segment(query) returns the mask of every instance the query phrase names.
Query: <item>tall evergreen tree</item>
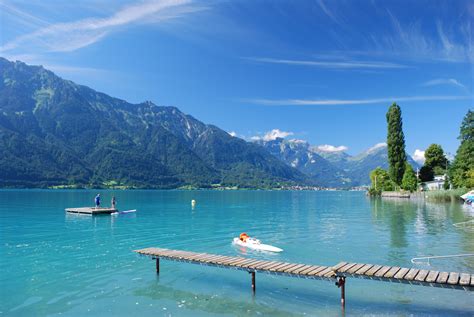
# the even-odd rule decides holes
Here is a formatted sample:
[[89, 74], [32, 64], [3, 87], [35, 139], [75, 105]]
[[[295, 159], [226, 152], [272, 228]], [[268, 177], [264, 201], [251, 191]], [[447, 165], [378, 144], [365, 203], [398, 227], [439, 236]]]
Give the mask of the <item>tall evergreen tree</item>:
[[405, 169], [405, 164], [407, 159], [405, 149], [405, 142], [402, 124], [401, 109], [395, 102], [390, 107], [386, 115], [388, 127], [387, 141], [388, 149], [389, 173], [390, 177], [397, 185], [401, 185]]
[[449, 177], [453, 186], [456, 188], [461, 187], [466, 187], [470, 188], [474, 187], [474, 111], [469, 110], [463, 120], [461, 125], [459, 138], [461, 142], [450, 170], [450, 174]]

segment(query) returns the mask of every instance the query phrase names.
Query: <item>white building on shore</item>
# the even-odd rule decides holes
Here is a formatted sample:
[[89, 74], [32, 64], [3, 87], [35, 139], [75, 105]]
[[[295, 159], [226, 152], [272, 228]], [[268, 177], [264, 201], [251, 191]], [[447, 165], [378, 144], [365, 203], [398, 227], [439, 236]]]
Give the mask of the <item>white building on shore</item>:
[[440, 190], [444, 189], [444, 184], [446, 179], [446, 175], [435, 175], [433, 181], [430, 181], [424, 182], [421, 184], [423, 191]]

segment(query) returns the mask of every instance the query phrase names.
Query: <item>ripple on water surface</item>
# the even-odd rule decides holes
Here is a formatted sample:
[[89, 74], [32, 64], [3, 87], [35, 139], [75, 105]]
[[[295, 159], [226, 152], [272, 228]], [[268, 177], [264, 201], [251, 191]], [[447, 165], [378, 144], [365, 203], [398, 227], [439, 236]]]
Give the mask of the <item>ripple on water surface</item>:
[[[473, 231], [452, 224], [474, 219], [474, 213], [456, 204], [430, 204], [422, 201], [368, 200], [361, 192], [215, 191], [100, 191], [105, 200], [115, 194], [120, 210], [137, 209], [138, 213], [113, 216], [90, 216], [63, 213], [66, 207], [90, 205], [97, 191], [0, 190], [0, 253], [1, 291], [0, 312], [5, 315], [43, 316], [59, 314], [68, 316], [97, 315], [177, 315], [181, 316], [252, 315], [279, 316], [336, 315], [340, 312], [339, 291], [332, 283], [257, 274], [257, 297], [252, 297], [250, 290], [250, 277], [244, 272], [162, 261], [161, 275], [157, 278], [152, 260], [135, 255], [132, 250], [153, 246], [278, 261], [326, 265], [345, 261], [403, 266], [414, 266], [409, 261], [414, 256], [474, 253]], [[380, 314], [473, 315], [473, 295], [467, 292], [349, 279], [347, 289], [347, 311], [353, 314]], [[266, 243], [283, 248], [284, 252], [277, 254], [257, 252], [232, 245], [232, 239], [244, 231]], [[431, 261], [430, 266], [421, 264], [419, 268], [449, 271], [474, 272], [474, 258], [453, 258]], [[193, 211], [190, 203], [193, 198], [198, 202]]]

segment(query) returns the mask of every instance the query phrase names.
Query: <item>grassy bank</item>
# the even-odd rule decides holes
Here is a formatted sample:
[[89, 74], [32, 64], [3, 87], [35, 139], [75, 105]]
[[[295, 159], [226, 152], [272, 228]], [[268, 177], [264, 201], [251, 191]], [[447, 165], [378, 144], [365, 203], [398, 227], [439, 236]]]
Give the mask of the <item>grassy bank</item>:
[[438, 202], [458, 202], [463, 200], [459, 197], [464, 194], [469, 190], [465, 189], [454, 189], [452, 190], [445, 190], [427, 191], [425, 194], [426, 199], [431, 201]]

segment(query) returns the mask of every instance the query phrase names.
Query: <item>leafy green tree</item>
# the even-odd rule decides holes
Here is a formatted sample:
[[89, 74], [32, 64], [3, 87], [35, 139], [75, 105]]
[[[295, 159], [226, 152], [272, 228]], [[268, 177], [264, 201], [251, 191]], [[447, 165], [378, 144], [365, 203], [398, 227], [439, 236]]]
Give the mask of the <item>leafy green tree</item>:
[[434, 179], [434, 172], [432, 168], [429, 166], [426, 165], [422, 166], [419, 172], [420, 179], [422, 182], [431, 181]]
[[394, 102], [390, 107], [386, 115], [388, 127], [387, 141], [388, 149], [389, 173], [390, 177], [397, 185], [401, 185], [403, 176], [405, 169], [405, 164], [407, 159], [405, 149], [405, 143], [401, 113], [400, 107]]
[[469, 110], [464, 118], [460, 128], [460, 134], [459, 139], [461, 142], [450, 170], [449, 175], [453, 187], [457, 188], [461, 187], [474, 188], [474, 111]]
[[441, 146], [437, 144], [431, 144], [425, 152], [425, 165], [429, 167], [433, 170], [434, 174], [437, 175], [445, 174], [448, 166], [448, 161]]
[[392, 191], [395, 189], [395, 185], [393, 181], [391, 179], [388, 172], [385, 170], [379, 167], [375, 168], [377, 169], [372, 170], [370, 174], [371, 184], [371, 194], [380, 194], [380, 192], [385, 191]]
[[402, 189], [412, 192], [417, 190], [417, 179], [414, 171], [411, 165], [407, 162], [406, 165], [405, 170], [402, 181], [402, 186], [401, 184]]

